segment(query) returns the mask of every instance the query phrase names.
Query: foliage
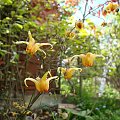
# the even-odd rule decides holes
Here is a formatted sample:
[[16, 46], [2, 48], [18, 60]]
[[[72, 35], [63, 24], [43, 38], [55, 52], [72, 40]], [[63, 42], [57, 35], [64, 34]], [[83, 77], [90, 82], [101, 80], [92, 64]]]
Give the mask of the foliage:
[[[8, 119], [10, 115], [14, 113], [15, 117], [18, 119], [22, 119], [26, 116], [28, 112], [31, 113], [27, 116], [32, 116], [32, 111], [29, 110], [35, 102], [42, 93], [48, 91], [49, 87], [49, 82], [47, 85], [47, 89], [41, 90], [41, 85], [46, 88], [42, 82], [39, 78], [39, 82], [33, 79], [34, 78], [39, 75], [41, 77], [47, 71], [55, 72], [59, 78], [56, 83], [61, 94], [65, 96], [64, 102], [71, 103], [76, 105], [76, 109], [69, 109], [67, 108], [63, 109], [58, 113], [51, 112], [53, 119], [65, 119], [72, 120], [70, 119], [87, 120], [107, 120], [109, 115], [109, 120], [119, 120], [119, 98], [120, 100], [119, 92], [120, 82], [119, 84], [120, 70], [120, 60], [119, 62], [120, 54], [120, 40], [120, 19], [119, 6], [117, 5], [118, 1], [112, 1], [112, 3], [106, 0], [105, 3], [98, 4], [98, 6], [93, 7], [94, 1], [88, 1], [88, 0], [75, 2], [74, 0], [58, 1], [61, 4], [57, 5], [57, 1], [51, 0], [32, 1], [28, 0], [0, 0], [0, 24], [1, 22], [0, 31], [0, 56], [1, 54], [0, 63], [0, 78], [3, 82], [2, 91], [1, 89], [0, 95], [3, 105], [1, 103], [0, 110], [0, 114], [3, 118]], [[26, 45], [18, 45], [15, 43], [19, 43], [22, 41], [28, 45], [28, 31], [32, 32], [33, 38], [37, 41], [30, 46], [30, 49], [36, 45], [43, 43], [48, 43], [54, 48], [50, 51], [47, 47], [43, 48], [46, 54], [46, 58], [44, 58], [44, 54], [34, 51], [34, 54], [28, 55], [26, 49]], [[25, 93], [23, 83], [28, 78], [34, 80], [36, 87], [40, 89], [38, 93], [34, 95], [35, 91], [33, 94], [28, 105], [26, 107], [25, 100]], [[35, 73], [34, 75], [27, 70], [27, 66], [30, 61], [34, 57], [41, 62], [39, 66], [40, 71]], [[89, 19], [90, 16], [96, 17], [100, 20], [102, 20], [101, 25], [97, 25], [93, 21], [93, 19]], [[81, 11], [80, 16], [83, 16], [78, 20], [74, 19], [72, 15], [76, 14], [77, 11]], [[102, 89], [102, 96], [99, 95], [101, 86], [103, 81], [100, 81], [105, 78], [106, 82], [103, 86], [106, 87]], [[97, 58], [91, 57], [90, 55], [101, 56], [105, 57]], [[23, 59], [23, 64], [20, 63], [21, 56], [26, 56]], [[62, 75], [62, 69], [57, 70], [62, 67], [65, 69]], [[12, 104], [17, 101], [18, 102], [16, 106]], [[81, 70], [82, 68], [82, 72], [76, 71], [74, 70]], [[111, 21], [108, 21], [109, 18], [112, 18]], [[34, 66], [36, 61], [33, 61]], [[19, 88], [22, 92], [20, 94]], [[93, 64], [87, 65], [92, 62]], [[48, 75], [52, 78], [51, 74]], [[69, 69], [72, 69], [68, 73]], [[10, 109], [8, 110], [7, 105]], [[47, 75], [45, 77], [47, 80]], [[113, 4], [117, 4], [114, 6]], [[69, 76], [68, 78], [65, 76]], [[36, 84], [37, 82], [40, 84]]]

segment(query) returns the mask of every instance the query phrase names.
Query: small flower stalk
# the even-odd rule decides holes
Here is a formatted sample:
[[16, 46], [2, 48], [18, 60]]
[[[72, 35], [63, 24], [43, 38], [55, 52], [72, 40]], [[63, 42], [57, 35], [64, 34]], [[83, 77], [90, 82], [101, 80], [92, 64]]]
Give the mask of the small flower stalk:
[[37, 77], [36, 79], [30, 78], [26, 78], [24, 81], [26, 87], [28, 87], [27, 83], [25, 82], [28, 81], [32, 81], [34, 83], [37, 90], [38, 91], [41, 93], [46, 92], [48, 92], [49, 88], [49, 81], [53, 79], [55, 79], [59, 76], [55, 76], [47, 78], [48, 74], [51, 76], [50, 72], [49, 71], [45, 73], [42, 78]]

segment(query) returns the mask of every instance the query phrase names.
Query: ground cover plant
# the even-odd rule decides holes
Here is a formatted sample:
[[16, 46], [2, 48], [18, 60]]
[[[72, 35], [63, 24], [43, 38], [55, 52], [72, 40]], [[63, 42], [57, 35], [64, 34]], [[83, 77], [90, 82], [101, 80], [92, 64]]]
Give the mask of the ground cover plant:
[[120, 40], [120, 14], [119, 9], [120, 5], [119, 0], [102, 1], [92, 0], [58, 0], [0, 0], [0, 77], [0, 120], [62, 120], [64, 119], [69, 120], [120, 120], [120, 81]]

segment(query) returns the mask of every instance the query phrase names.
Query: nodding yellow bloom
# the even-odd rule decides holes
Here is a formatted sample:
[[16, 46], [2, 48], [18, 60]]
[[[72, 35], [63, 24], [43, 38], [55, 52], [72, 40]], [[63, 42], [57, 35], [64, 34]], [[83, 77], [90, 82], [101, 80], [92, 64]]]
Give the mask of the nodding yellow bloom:
[[13, 117], [15, 117], [19, 114], [15, 112], [10, 112], [9, 111], [8, 116]]
[[58, 70], [60, 71], [61, 69], [61, 71], [64, 76], [64, 78], [68, 80], [71, 79], [76, 70], [80, 70], [81, 73], [82, 69], [80, 68], [67, 68], [59, 67]]
[[119, 5], [115, 3], [110, 2], [107, 6], [102, 12], [102, 15], [105, 16], [109, 13], [113, 12], [111, 13], [113, 13], [117, 12]]
[[94, 36], [97, 37], [101, 36], [103, 33], [102, 32], [97, 30], [96, 32], [95, 30]]
[[106, 6], [107, 13], [114, 12], [116, 12], [114, 11], [118, 8], [118, 4], [113, 3], [109, 3], [107, 7]]
[[66, 36], [70, 38], [73, 38], [75, 35], [75, 33], [73, 32], [66, 32]]
[[104, 57], [101, 55], [93, 54], [89, 52], [87, 54], [83, 54], [72, 56], [75, 57], [80, 57], [82, 60], [82, 65], [86, 67], [90, 67], [93, 66], [95, 58], [98, 57]]
[[85, 54], [81, 54], [80, 57], [82, 58], [82, 62], [83, 66], [88, 67], [93, 66], [94, 58], [95, 60], [96, 55], [91, 53], [87, 53], [85, 56]]
[[75, 24], [76, 29], [80, 30], [80, 29], [84, 28], [84, 26], [83, 22], [79, 21], [78, 20]]
[[24, 81], [26, 87], [28, 87], [28, 84], [27, 86], [26, 81], [30, 81], [34, 82], [35, 86], [38, 91], [42, 93], [43, 92], [47, 92], [49, 89], [49, 81], [53, 79], [55, 79], [59, 76], [56, 76], [48, 78], [47, 77], [49, 73], [51, 75], [49, 71], [45, 73], [42, 78], [37, 77], [36, 79], [30, 78], [26, 78]]
[[24, 44], [22, 43], [27, 44], [26, 51], [28, 54], [33, 55], [38, 51], [43, 52], [46, 58], [46, 53], [41, 49], [39, 48], [42, 46], [46, 45], [50, 45], [52, 49], [54, 47], [49, 43], [36, 43], [34, 38], [32, 36], [30, 31], [28, 31], [29, 42], [23, 41], [19, 41], [15, 43], [18, 44]]
[[104, 22], [100, 25], [104, 27], [108, 25], [106, 24], [108, 23]]

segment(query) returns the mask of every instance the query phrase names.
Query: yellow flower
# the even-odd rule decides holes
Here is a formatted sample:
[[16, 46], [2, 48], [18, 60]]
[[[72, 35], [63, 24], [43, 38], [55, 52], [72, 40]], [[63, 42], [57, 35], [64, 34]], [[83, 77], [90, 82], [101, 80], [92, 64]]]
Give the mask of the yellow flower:
[[69, 80], [70, 79], [71, 79], [76, 70], [80, 70], [81, 73], [82, 69], [80, 68], [67, 68], [59, 67], [58, 70], [62, 72], [63, 75], [64, 73], [64, 78]]
[[105, 16], [109, 13], [113, 12], [111, 13], [113, 13], [117, 12], [119, 5], [115, 3], [110, 2], [107, 6], [102, 12], [102, 15]]
[[84, 28], [84, 26], [83, 22], [79, 21], [78, 20], [75, 24], [76, 29], [80, 30], [80, 29]]
[[101, 36], [103, 33], [101, 31], [97, 30], [96, 32], [95, 30], [94, 36], [97, 37]]
[[9, 111], [8, 116], [13, 117], [15, 117], [19, 114], [15, 112], [10, 112]]
[[73, 38], [75, 35], [75, 33], [73, 32], [66, 32], [66, 36], [70, 38]]
[[100, 25], [104, 27], [108, 25], [106, 24], [108, 23], [104, 22]]
[[114, 11], [118, 8], [118, 4], [113, 3], [109, 3], [107, 7], [106, 8], [107, 13], [114, 12], [116, 12]]
[[28, 31], [29, 42], [23, 41], [17, 41], [16, 44], [27, 44], [26, 51], [28, 54], [33, 55], [38, 51], [43, 52], [46, 58], [46, 52], [45, 54], [44, 50], [40, 49], [40, 47], [46, 45], [50, 45], [52, 49], [54, 47], [49, 43], [36, 43], [34, 38], [32, 36], [30, 31]]
[[83, 54], [72, 56], [75, 57], [80, 57], [82, 60], [82, 65], [86, 67], [88, 67], [93, 66], [95, 58], [98, 57], [104, 57], [101, 55], [93, 54], [89, 52], [87, 54]]
[[30, 78], [26, 78], [24, 81], [26, 87], [28, 87], [28, 85], [26, 83], [27, 80], [30, 81], [34, 82], [35, 86], [38, 91], [42, 93], [43, 92], [47, 92], [49, 89], [49, 81], [53, 79], [55, 79], [59, 76], [56, 76], [48, 78], [47, 77], [49, 73], [51, 75], [49, 71], [45, 73], [42, 78], [37, 77], [36, 79]]
[[85, 56], [85, 54], [81, 54], [80, 57], [82, 58], [82, 62], [83, 66], [90, 67], [88, 66], [93, 66], [94, 58], [95, 60], [96, 55], [91, 53], [87, 53]]

